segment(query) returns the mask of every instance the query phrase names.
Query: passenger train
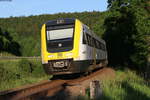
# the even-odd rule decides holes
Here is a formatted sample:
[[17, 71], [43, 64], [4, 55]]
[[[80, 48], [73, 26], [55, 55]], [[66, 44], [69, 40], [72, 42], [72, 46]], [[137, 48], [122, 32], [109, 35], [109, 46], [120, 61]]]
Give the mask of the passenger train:
[[42, 62], [44, 69], [47, 74], [55, 75], [68, 74], [80, 73], [85, 72], [89, 72], [93, 70], [107, 65], [108, 61], [107, 60], [107, 54], [106, 45], [105, 41], [101, 39], [95, 34], [91, 31], [89, 27], [84, 24], [79, 20], [74, 18], [65, 18], [63, 19], [52, 20], [43, 24], [41, 31], [41, 52]]

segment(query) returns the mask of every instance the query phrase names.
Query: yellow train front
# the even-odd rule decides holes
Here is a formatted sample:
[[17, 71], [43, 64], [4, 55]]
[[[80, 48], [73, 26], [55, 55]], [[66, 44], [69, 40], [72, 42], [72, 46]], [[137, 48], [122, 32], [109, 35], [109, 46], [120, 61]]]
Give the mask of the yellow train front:
[[[53, 20], [49, 21], [44, 24], [43, 24], [41, 32], [41, 51], [42, 63], [46, 73], [49, 74], [56, 75], [65, 74], [69, 74], [85, 72], [96, 68], [96, 67], [92, 65], [96, 65], [102, 63], [107, 63], [107, 55], [105, 42], [101, 39], [98, 39], [96, 35], [91, 32], [88, 27], [81, 22], [77, 19], [71, 18], [65, 18], [67, 19], [63, 19]], [[101, 49], [95, 46], [97, 45], [95, 44], [96, 43], [100, 46], [101, 44]], [[90, 36], [92, 40], [88, 42], [89, 37]], [[94, 42], [93, 40], [95, 40], [95, 42], [94, 44]], [[87, 37], [86, 35], [87, 33]], [[93, 46], [92, 44], [93, 42]]]

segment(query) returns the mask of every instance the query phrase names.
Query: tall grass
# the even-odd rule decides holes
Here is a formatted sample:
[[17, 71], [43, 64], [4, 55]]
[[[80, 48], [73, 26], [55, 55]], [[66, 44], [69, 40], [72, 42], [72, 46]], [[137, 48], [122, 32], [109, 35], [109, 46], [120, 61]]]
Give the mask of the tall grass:
[[102, 100], [150, 100], [150, 88], [149, 83], [142, 78], [143, 77], [138, 76], [135, 72], [128, 70], [120, 71], [120, 70], [115, 74], [117, 74], [115, 79], [113, 80], [107, 80], [102, 82], [102, 86], [103, 92]]
[[[124, 69], [126, 70], [118, 70], [116, 71], [116, 75], [115, 79], [109, 80], [100, 80], [100, 84], [102, 91], [102, 96], [97, 100], [150, 100], [150, 83], [149, 83], [146, 81], [141, 77], [136, 74], [137, 73], [128, 69]], [[78, 99], [81, 100], [90, 100], [89, 91], [86, 91], [86, 96], [82, 97], [84, 96], [78, 96]]]
[[13, 88], [27, 84], [29, 84], [37, 82], [48, 79], [51, 77], [47, 75], [46, 75], [42, 67], [41, 62], [40, 60], [34, 60], [36, 59], [32, 60], [22, 59], [20, 60], [1, 60], [0, 63], [0, 91], [3, 90], [10, 89], [8, 88]]

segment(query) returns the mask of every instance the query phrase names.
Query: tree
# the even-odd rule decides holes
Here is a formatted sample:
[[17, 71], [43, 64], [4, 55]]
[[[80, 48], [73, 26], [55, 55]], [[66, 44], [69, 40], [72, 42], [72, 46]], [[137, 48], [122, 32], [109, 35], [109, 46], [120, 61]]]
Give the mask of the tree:
[[3, 49], [3, 42], [2, 35], [2, 31], [0, 27], [0, 51], [4, 50]]
[[135, 6], [142, 5], [140, 4], [149, 0], [109, 0], [107, 1], [108, 5], [107, 7], [111, 10], [117, 9], [121, 7], [132, 5], [137, 5]]
[[[110, 16], [106, 19], [104, 25], [106, 29], [105, 34], [103, 35], [105, 40], [106, 40], [108, 51], [110, 64], [115, 65], [122, 65], [127, 64], [139, 70], [144, 70], [146, 67], [147, 61], [147, 57], [149, 53], [148, 46], [149, 48], [148, 43], [146, 39], [146, 37], [150, 35], [150, 28], [149, 30], [150, 23], [149, 14], [145, 9], [143, 6], [143, 0], [139, 0], [135, 1], [136, 0], [130, 0], [130, 5], [126, 6], [120, 6], [122, 5], [127, 1], [129, 2], [129, 0], [124, 0], [125, 1], [119, 0], [108, 0], [110, 4], [109, 5], [110, 9], [112, 12]], [[139, 6], [139, 2], [141, 1], [141, 3]]]
[[20, 49], [20, 45], [15, 41], [13, 39], [10, 35], [8, 31], [3, 32], [1, 28], [0, 29], [0, 52], [8, 52], [18, 56], [22, 55], [21, 54]]

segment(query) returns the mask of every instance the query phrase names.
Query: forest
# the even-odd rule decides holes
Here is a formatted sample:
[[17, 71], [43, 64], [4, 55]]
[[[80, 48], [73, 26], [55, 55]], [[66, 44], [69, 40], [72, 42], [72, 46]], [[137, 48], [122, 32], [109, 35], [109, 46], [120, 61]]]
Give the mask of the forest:
[[150, 0], [108, 0], [108, 10], [104, 12], [92, 11], [94, 12], [84, 12], [64, 13], [50, 14], [36, 15], [38, 16], [32, 15], [27, 17], [25, 16], [15, 17], [11, 16], [10, 18], [0, 18], [0, 51], [1, 55], [6, 52], [9, 53], [14, 56], [40, 56], [40, 33], [42, 24], [49, 20], [61, 18], [76, 18], [80, 20], [85, 24], [91, 28], [97, 35], [105, 40], [107, 45], [109, 65], [113, 66], [117, 66], [119, 65], [123, 66], [127, 66], [131, 68], [144, 71], [144, 72], [150, 70], [150, 66], [148, 60], [150, 57]]

